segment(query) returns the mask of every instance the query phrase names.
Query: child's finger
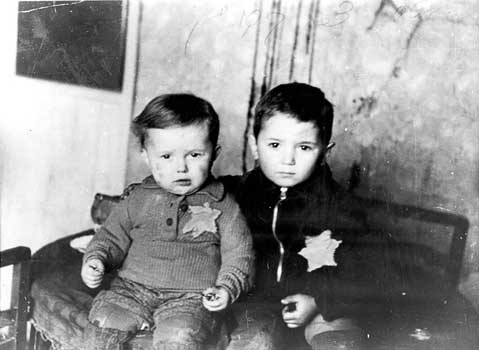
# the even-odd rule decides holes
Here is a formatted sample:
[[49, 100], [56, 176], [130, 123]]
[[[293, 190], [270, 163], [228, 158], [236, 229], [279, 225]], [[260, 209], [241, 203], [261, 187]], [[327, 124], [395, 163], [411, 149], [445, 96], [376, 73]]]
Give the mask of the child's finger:
[[224, 309], [227, 305], [227, 301], [222, 299], [219, 299], [210, 301], [204, 298], [203, 301], [203, 305], [210, 311], [218, 311]]
[[296, 312], [292, 312], [290, 313], [283, 313], [283, 321], [287, 324], [289, 328], [295, 328], [300, 326], [303, 324], [301, 320], [300, 315]]
[[299, 324], [295, 323], [288, 323], [286, 324], [288, 328], [296, 328], [300, 326]]
[[88, 287], [89, 286], [100, 284], [101, 281], [92, 279], [85, 279], [85, 285], [86, 283]]
[[91, 272], [92, 270], [92, 273], [99, 275], [103, 275], [104, 271], [103, 272], [103, 267], [101, 266], [89, 266], [90, 270]]
[[104, 266], [100, 259], [91, 259], [86, 262], [87, 266], [92, 270], [99, 274], [103, 274], [104, 272]]
[[90, 288], [96, 288], [100, 283], [89, 281], [85, 281], [85, 284]]
[[211, 294], [215, 293], [216, 289], [212, 287], [210, 287], [206, 289], [202, 292], [203, 297], [204, 296], [210, 294]]
[[211, 308], [216, 308], [222, 305], [223, 304], [220, 300], [216, 300], [212, 301], [204, 300], [204, 304], [208, 305]]
[[298, 299], [297, 295], [291, 295], [282, 299], [281, 302], [284, 306], [285, 305], [292, 303], [296, 303], [298, 300]]
[[202, 293], [203, 296], [202, 301], [204, 306], [210, 311], [219, 311], [225, 309], [228, 304], [229, 300], [229, 296], [226, 290], [220, 287], [211, 287], [206, 289]]
[[283, 314], [288, 313], [292, 313], [296, 311], [297, 309], [297, 303], [291, 302], [292, 303], [285, 304], [285, 305], [282, 310], [282, 312]]
[[93, 275], [86, 274], [83, 279], [84, 279], [85, 284], [91, 288], [93, 288], [101, 284], [103, 278], [102, 277], [102, 276]]
[[103, 276], [103, 274], [99, 273], [96, 271], [89, 269], [86, 272], [86, 276], [91, 279], [101, 279]]
[[102, 279], [103, 278], [91, 278], [90, 281], [90, 283], [99, 283], [97, 284], [101, 283]]
[[211, 305], [204, 304], [205, 308], [208, 310], [213, 312], [222, 310], [227, 306], [223, 305], [211, 306]]
[[286, 312], [283, 310], [282, 316], [284, 321], [297, 321], [298, 319], [298, 313], [296, 312]]
[[217, 307], [214, 305], [210, 305], [212, 304], [204, 300], [203, 301], [203, 305], [207, 310], [212, 311], [216, 311]]

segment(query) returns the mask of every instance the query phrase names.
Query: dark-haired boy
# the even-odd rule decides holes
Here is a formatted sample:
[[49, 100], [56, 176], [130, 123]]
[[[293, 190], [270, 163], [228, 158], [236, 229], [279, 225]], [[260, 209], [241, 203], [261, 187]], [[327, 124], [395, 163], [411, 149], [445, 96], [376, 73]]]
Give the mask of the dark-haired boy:
[[[325, 158], [330, 147], [333, 119], [333, 107], [319, 88], [300, 83], [278, 85], [263, 96], [255, 108], [253, 134], [250, 138], [250, 147], [258, 166], [240, 179], [236, 177], [226, 177], [222, 180], [236, 196], [251, 229], [256, 257], [256, 280], [253, 294], [247, 302], [258, 301], [282, 304], [281, 317], [287, 328], [302, 328], [306, 340], [313, 349], [355, 349], [362, 346], [364, 336], [358, 318], [369, 310], [363, 305], [364, 293], [370, 292], [372, 288], [383, 288], [382, 283], [369, 276], [368, 263], [355, 249], [356, 234], [363, 226], [362, 209], [334, 180]], [[282, 343], [275, 338], [281, 335], [262, 332], [263, 337], [271, 337], [267, 342]], [[275, 321], [259, 320], [271, 324]]]

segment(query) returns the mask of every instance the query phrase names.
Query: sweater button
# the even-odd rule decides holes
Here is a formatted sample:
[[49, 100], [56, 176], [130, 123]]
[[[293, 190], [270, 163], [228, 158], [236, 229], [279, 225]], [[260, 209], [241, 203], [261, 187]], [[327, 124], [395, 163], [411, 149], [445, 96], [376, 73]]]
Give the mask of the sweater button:
[[166, 224], [169, 226], [171, 226], [173, 223], [173, 219], [171, 218], [169, 218], [166, 220]]
[[179, 209], [183, 212], [186, 212], [188, 210], [188, 206], [187, 204], [184, 204], [180, 205]]

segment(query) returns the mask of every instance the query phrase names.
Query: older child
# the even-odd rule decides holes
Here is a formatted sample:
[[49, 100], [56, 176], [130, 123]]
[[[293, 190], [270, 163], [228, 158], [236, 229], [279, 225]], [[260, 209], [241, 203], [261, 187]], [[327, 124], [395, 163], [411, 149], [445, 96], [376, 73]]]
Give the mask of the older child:
[[249, 288], [253, 269], [253, 259], [251, 238], [245, 221], [236, 202], [224, 190], [223, 185], [213, 178], [210, 172], [217, 145], [219, 124], [217, 113], [207, 101], [189, 94], [170, 94], [154, 98], [133, 122], [133, 131], [138, 136], [142, 149], [142, 154], [152, 174], [133, 190], [115, 209], [90, 243], [84, 256], [81, 275], [85, 284], [91, 288], [99, 286], [105, 270], [120, 269], [109, 290], [100, 292], [94, 300], [89, 317], [90, 322], [100, 328], [89, 341], [94, 341], [93, 348], [105, 349], [117, 342], [125, 341], [127, 337], [120, 339], [117, 335], [132, 334], [145, 327], [154, 327], [153, 339], [154, 349], [200, 349], [209, 335], [214, 331], [218, 316], [217, 311], [223, 310]]
[[333, 107], [319, 88], [299, 83], [291, 83], [277, 86], [262, 97], [255, 109], [253, 132], [250, 142], [252, 153], [259, 166], [241, 178], [225, 177], [222, 181], [235, 193], [252, 232], [257, 261], [255, 290], [250, 300], [277, 303], [283, 303], [281, 317], [286, 327], [303, 329], [306, 340], [315, 349], [352, 349], [361, 346], [363, 334], [358, 324], [359, 316], [372, 310], [362, 305], [371, 290], [385, 287], [382, 282], [375, 279], [367, 268], [368, 263], [355, 248], [356, 235], [363, 226], [362, 210], [348, 194], [342, 190], [334, 180], [324, 158], [330, 147], [333, 119]]

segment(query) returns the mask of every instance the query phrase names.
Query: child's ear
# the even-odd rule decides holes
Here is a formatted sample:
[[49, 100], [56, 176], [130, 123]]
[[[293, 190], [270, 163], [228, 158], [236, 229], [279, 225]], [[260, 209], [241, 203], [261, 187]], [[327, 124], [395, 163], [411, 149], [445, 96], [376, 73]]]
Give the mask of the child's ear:
[[248, 143], [254, 159], [257, 160], [259, 159], [257, 143], [257, 141], [254, 135], [250, 134], [248, 137]]
[[330, 156], [332, 148], [336, 145], [334, 144], [336, 143], [332, 142], [328, 144], [325, 149], [323, 159], [322, 157], [322, 162], [325, 162], [328, 157]]
[[142, 148], [141, 151], [141, 157], [144, 162], [145, 162], [148, 167], [150, 167], [150, 163], [148, 155], [146, 150], [144, 149], [146, 148]]
[[221, 146], [217, 145], [214, 150], [212, 155], [212, 159], [210, 160], [215, 161], [219, 155], [221, 150]]

